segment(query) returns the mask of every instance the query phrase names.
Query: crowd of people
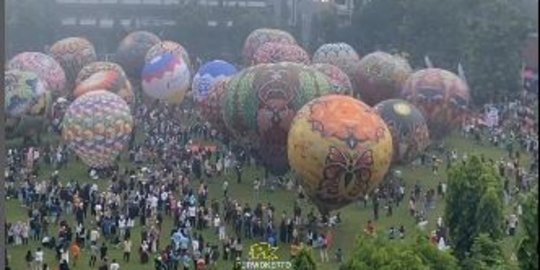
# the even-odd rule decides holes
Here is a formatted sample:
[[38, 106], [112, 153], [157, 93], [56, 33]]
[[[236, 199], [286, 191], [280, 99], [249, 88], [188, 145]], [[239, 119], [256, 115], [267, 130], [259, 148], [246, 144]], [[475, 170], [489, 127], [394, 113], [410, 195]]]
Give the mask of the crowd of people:
[[[79, 182], [76, 178], [68, 179], [59, 172], [68, 169], [77, 158], [62, 144], [36, 145], [9, 149], [7, 157], [6, 186], [8, 199], [19, 200], [27, 210], [26, 216], [6, 224], [7, 245], [27, 246], [31, 243], [38, 243], [38, 248], [28, 251], [25, 257], [29, 270], [51, 269], [46, 258], [54, 255], [60, 270], [75, 269], [77, 264], [85, 264], [105, 270], [118, 270], [121, 264], [135, 260], [159, 270], [186, 269], [215, 269], [218, 261], [235, 261], [246, 256], [244, 242], [256, 240], [276, 246], [280, 243], [290, 244], [293, 257], [298, 246], [306, 245], [318, 250], [321, 262], [329, 262], [328, 250], [332, 245], [332, 227], [339, 226], [341, 219], [339, 212], [329, 216], [323, 216], [310, 207], [300, 185], [294, 178], [272, 178], [243, 179], [243, 169], [257, 163], [250, 150], [235, 146], [199, 117], [189, 104], [183, 107], [172, 107], [160, 104], [141, 105], [135, 112], [136, 130], [129, 144], [127, 154], [119, 158], [119, 165], [105, 169], [89, 168], [88, 173], [94, 182]], [[373, 214], [364, 231], [369, 234], [377, 234], [376, 221], [390, 215], [408, 198], [408, 212], [422, 229], [427, 223], [427, 215], [446, 194], [446, 183], [439, 175], [439, 168], [445, 160], [448, 168], [456, 161], [469, 155], [443, 146], [424, 153], [412, 166], [425, 166], [432, 169], [437, 188], [429, 188], [420, 184], [426, 179], [419, 179], [414, 186], [406, 186], [400, 171], [393, 171], [379, 187], [358, 202], [359, 207], [372, 207]], [[500, 129], [488, 129], [472, 124], [465, 126], [463, 135], [474, 138], [478, 142], [506, 148], [508, 155], [498, 160], [486, 160], [497, 167], [504, 182], [506, 204], [516, 203], [516, 193], [528, 191], [537, 180], [538, 152], [537, 134], [530, 130], [520, 129], [519, 133], [511, 126], [520, 115], [522, 104], [502, 106]], [[296, 191], [297, 197], [291, 209], [277, 209], [272, 203], [259, 200], [258, 193], [277, 188]], [[253, 183], [254, 204], [230, 195], [228, 178]], [[384, 229], [390, 239], [406, 238], [405, 225], [396, 224]], [[449, 245], [445, 224], [439, 217], [433, 241], [438, 244], [442, 241]], [[518, 226], [519, 204], [515, 212], [508, 217], [508, 235], [514, 235]], [[223, 194], [210, 194], [209, 184], [218, 182]], [[520, 162], [520, 155], [530, 154], [532, 159], [529, 168]], [[343, 251], [339, 248], [331, 260], [343, 262]], [[112, 258], [110, 249], [122, 250], [122, 258]], [[144, 138], [137, 138], [137, 134], [145, 134]]]

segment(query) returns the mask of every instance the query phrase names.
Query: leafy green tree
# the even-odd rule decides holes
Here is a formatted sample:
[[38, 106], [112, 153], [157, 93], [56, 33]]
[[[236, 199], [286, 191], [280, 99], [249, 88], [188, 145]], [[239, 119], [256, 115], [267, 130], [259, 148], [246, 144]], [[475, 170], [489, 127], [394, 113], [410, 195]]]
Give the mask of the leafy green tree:
[[416, 240], [416, 244], [411, 246], [429, 268], [429, 269], [436, 270], [453, 270], [458, 268], [458, 264], [456, 258], [448, 252], [442, 252], [436, 247], [431, 244], [427, 236], [419, 235]]
[[518, 244], [517, 251], [517, 256], [520, 268], [526, 270], [539, 269], [538, 262], [538, 244], [539, 240], [538, 233], [538, 187], [535, 187], [531, 193], [527, 195], [522, 205], [523, 210], [523, 214], [521, 217], [521, 221], [524, 231], [524, 235]]
[[317, 266], [317, 265], [312, 255], [311, 250], [310, 250], [306, 248], [302, 248], [298, 253], [297, 255], [293, 257], [292, 262], [292, 266], [294, 270], [316, 270]]
[[502, 239], [504, 230], [503, 227], [504, 214], [503, 213], [503, 198], [501, 193], [501, 189], [497, 190], [494, 186], [489, 186], [481, 197], [479, 202], [475, 220], [478, 224], [477, 231], [487, 233], [491, 238], [496, 239]]
[[356, 245], [349, 259], [340, 269], [345, 270], [382, 269], [410, 269], [421, 270], [425, 269], [446, 270], [452, 270], [457, 268], [456, 259], [449, 253], [440, 251], [427, 240], [426, 236], [418, 238], [416, 243], [412, 244], [408, 244], [401, 242], [392, 242], [381, 237], [369, 237], [362, 235], [357, 238]]
[[479, 234], [475, 239], [471, 251], [470, 255], [464, 262], [464, 269], [491, 270], [491, 269], [502, 270], [510, 269], [506, 262], [500, 241], [494, 240], [487, 234]]
[[470, 2], [470, 8], [467, 18], [467, 35], [463, 41], [465, 45], [463, 54], [464, 66], [473, 98], [477, 102], [497, 101], [512, 94], [517, 94], [521, 89], [521, 53], [525, 38], [529, 31], [528, 17], [522, 15], [514, 1], [508, 0], [476, 0]]
[[[448, 196], [446, 196], [445, 218], [449, 231], [449, 235], [455, 254], [459, 260], [465, 259], [470, 251], [474, 240], [480, 233], [487, 233], [496, 239], [500, 238], [502, 235], [499, 230], [502, 226], [502, 197], [498, 195], [501, 191], [500, 179], [494, 168], [486, 164], [482, 163], [479, 157], [473, 155], [468, 160], [454, 166], [448, 171]], [[496, 213], [483, 213], [480, 211], [493, 211]]]

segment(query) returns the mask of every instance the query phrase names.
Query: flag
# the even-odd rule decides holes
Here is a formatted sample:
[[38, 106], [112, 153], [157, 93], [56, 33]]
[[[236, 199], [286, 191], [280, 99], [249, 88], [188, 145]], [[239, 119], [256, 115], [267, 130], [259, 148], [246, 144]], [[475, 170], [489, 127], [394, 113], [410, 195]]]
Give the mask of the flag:
[[424, 58], [425, 64], [427, 68], [433, 68], [433, 64], [432, 63], [427, 55], [425, 55]]
[[466, 79], [464, 70], [460, 62], [458, 64], [458, 74], [461, 79], [466, 83], [467, 83], [467, 80]]

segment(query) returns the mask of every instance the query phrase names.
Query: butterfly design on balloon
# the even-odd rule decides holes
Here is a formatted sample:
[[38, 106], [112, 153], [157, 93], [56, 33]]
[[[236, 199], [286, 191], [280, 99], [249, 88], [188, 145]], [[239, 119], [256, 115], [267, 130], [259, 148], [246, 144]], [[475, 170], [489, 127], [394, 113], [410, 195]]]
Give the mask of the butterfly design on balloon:
[[318, 195], [319, 199], [330, 204], [339, 205], [344, 205], [355, 200], [358, 196], [366, 193], [369, 189], [369, 184], [372, 174], [372, 167], [374, 163], [373, 154], [372, 150], [368, 150], [351, 152], [346, 150], [331, 146], [325, 161], [325, 167], [323, 171], [323, 180], [320, 185]]

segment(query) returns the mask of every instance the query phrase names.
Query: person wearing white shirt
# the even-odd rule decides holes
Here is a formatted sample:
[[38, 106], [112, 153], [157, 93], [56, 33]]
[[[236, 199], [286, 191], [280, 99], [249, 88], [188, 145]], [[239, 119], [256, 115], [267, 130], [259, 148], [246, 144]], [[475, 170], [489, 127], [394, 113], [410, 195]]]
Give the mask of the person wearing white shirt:
[[97, 242], [99, 240], [100, 236], [100, 235], [99, 231], [95, 228], [91, 230], [90, 235], [90, 242]]
[[37, 249], [34, 256], [35, 258], [35, 269], [37, 270], [41, 270], [44, 260], [44, 252], [40, 249], [42, 248], [37, 248]]
[[113, 259], [112, 262], [109, 267], [109, 270], [119, 270], [120, 268], [119, 262], [118, 264], [116, 261], [116, 259]]
[[221, 223], [221, 220], [218, 214], [216, 214], [213, 220], [213, 225], [215, 229], [216, 234], [219, 234], [219, 227]]

